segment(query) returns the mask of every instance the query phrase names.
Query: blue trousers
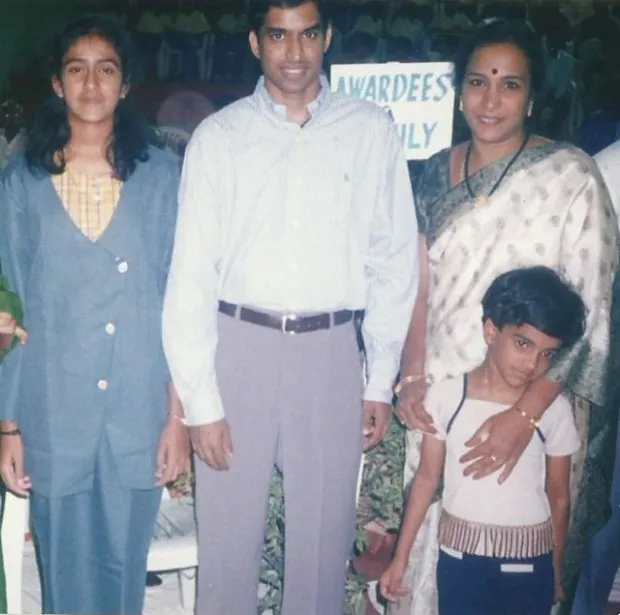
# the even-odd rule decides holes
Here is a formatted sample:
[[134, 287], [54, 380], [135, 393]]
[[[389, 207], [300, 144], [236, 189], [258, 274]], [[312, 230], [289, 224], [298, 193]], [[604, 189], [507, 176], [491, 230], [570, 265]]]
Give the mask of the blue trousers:
[[146, 560], [153, 530], [161, 499], [161, 489], [137, 490], [126, 489], [120, 484], [107, 440], [103, 438], [97, 458], [93, 488], [88, 492], [57, 498], [47, 498], [33, 492], [31, 499], [31, 515], [42, 581], [43, 614], [138, 615], [142, 612], [145, 588]]
[[[554, 588], [552, 556], [549, 554], [525, 560], [509, 560], [463, 554], [460, 558], [447, 553], [442, 549], [439, 554], [437, 572], [439, 615], [549, 615], [554, 600]], [[529, 570], [516, 571], [514, 565], [531, 568]]]

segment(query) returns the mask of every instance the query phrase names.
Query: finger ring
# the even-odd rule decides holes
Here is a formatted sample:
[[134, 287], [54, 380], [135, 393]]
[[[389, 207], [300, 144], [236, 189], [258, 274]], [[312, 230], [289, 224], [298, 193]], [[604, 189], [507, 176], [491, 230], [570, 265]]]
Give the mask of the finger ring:
[[491, 460], [495, 463], [499, 460], [498, 459], [495, 455], [491, 454], [490, 456]]

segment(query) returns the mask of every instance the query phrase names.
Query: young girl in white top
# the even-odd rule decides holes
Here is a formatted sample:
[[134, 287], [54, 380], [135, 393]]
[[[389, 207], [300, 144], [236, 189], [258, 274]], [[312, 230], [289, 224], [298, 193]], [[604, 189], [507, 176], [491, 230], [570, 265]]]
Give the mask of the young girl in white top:
[[532, 427], [533, 437], [510, 477], [500, 485], [495, 475], [478, 480], [464, 476], [459, 459], [468, 450], [464, 444], [481, 421], [514, 405], [530, 382], [540, 377], [549, 367], [556, 355], [567, 350], [584, 334], [585, 308], [582, 299], [549, 268], [537, 267], [506, 272], [494, 281], [483, 298], [483, 333], [488, 348], [484, 363], [469, 374], [432, 385], [424, 402], [438, 433], [424, 436], [420, 467], [413, 480], [394, 558], [380, 580], [381, 593], [392, 602], [410, 591], [402, 585], [410, 550], [443, 474], [443, 510], [440, 525], [440, 552], [437, 575], [440, 615], [548, 615], [554, 601], [562, 600], [561, 565], [569, 517], [569, 480], [571, 456], [580, 446], [569, 402], [560, 395], [538, 423], [523, 410], [515, 408]]

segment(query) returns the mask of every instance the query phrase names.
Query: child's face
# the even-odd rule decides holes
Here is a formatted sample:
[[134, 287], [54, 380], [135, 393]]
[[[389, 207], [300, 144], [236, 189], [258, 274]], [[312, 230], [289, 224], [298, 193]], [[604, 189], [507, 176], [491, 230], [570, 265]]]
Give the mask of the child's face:
[[514, 325], [507, 325], [501, 331], [488, 319], [484, 324], [484, 334], [488, 349], [487, 356], [494, 364], [508, 385], [515, 388], [524, 386], [537, 379], [547, 371], [561, 345], [561, 341], [545, 334], [528, 324], [518, 327]]

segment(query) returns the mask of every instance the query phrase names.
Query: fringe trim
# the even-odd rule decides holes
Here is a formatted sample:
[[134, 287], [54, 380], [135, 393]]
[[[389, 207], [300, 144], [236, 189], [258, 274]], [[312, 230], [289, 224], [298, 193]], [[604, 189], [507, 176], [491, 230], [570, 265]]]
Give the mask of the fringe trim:
[[439, 530], [439, 542], [446, 547], [464, 553], [506, 559], [523, 559], [535, 557], [552, 552], [554, 544], [551, 518], [540, 524], [525, 526], [506, 526], [477, 523], [468, 521], [455, 517], [443, 510], [441, 516]]

